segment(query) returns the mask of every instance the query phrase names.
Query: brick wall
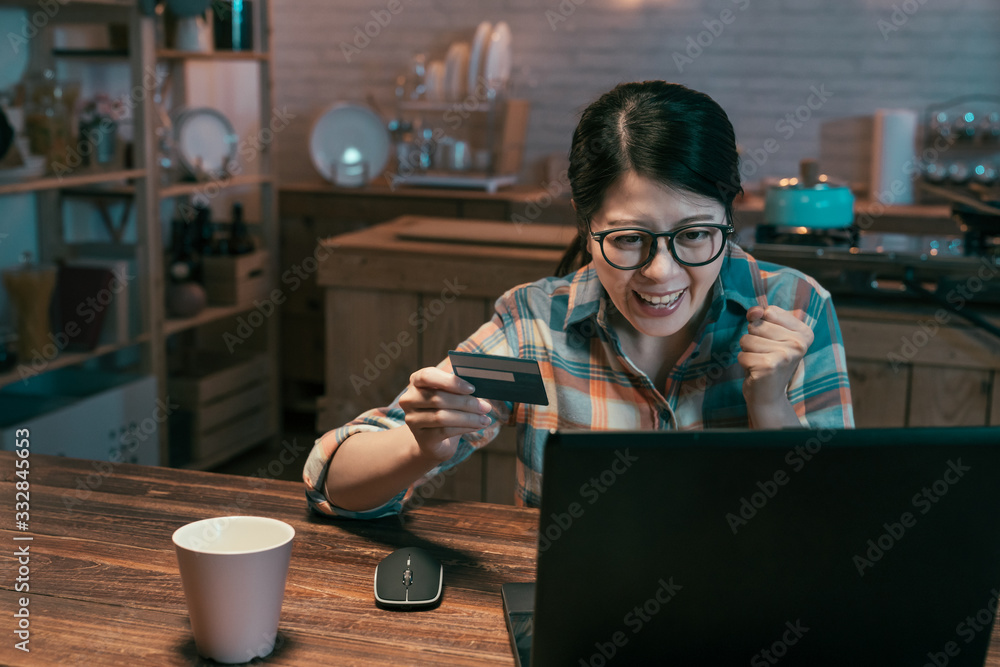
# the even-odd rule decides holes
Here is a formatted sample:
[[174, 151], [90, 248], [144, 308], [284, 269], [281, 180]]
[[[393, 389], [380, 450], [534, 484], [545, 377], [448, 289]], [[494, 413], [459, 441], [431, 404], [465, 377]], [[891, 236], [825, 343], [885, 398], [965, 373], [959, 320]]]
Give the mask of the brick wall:
[[[387, 0], [276, 0], [274, 15], [276, 99], [299, 117], [281, 136], [277, 164], [283, 181], [319, 179], [309, 162], [307, 147], [311, 120], [332, 101], [374, 99], [388, 116], [391, 112], [393, 80], [414, 52], [426, 52], [430, 58], [442, 58], [451, 40], [470, 40], [479, 20], [505, 20], [511, 25], [514, 45], [514, 94], [532, 101], [524, 177], [542, 179], [541, 163], [548, 154], [565, 154], [580, 110], [590, 101], [620, 81], [659, 78], [679, 82], [712, 95], [729, 112], [740, 144], [747, 150], [760, 149], [769, 138], [780, 146], [749, 180], [796, 173], [799, 159], [820, 156], [821, 135], [826, 170], [854, 180], [864, 176], [855, 169], [867, 161], [869, 133], [852, 121], [882, 107], [922, 109], [925, 105], [969, 93], [1000, 93], [1000, 2], [993, 0]], [[392, 18], [348, 64], [340, 43], [352, 43], [356, 29], [373, 20], [372, 10]]]

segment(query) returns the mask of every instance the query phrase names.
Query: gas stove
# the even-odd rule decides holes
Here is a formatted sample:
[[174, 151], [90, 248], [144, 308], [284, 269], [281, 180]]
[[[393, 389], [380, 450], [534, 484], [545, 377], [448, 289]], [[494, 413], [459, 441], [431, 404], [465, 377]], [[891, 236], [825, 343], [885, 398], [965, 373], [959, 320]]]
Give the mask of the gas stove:
[[824, 230], [758, 225], [753, 235], [754, 242], [743, 245], [756, 259], [796, 268], [813, 277], [834, 295], [899, 299], [934, 300], [967, 283], [974, 287], [971, 301], [984, 304], [1000, 304], [1000, 236], [969, 229], [957, 234], [923, 235], [862, 231], [856, 227]]

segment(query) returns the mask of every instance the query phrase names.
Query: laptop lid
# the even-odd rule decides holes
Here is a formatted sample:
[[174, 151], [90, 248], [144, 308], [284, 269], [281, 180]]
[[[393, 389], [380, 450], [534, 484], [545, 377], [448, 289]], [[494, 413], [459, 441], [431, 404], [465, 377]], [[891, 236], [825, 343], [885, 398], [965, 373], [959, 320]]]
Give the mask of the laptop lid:
[[658, 432], [556, 432], [548, 438], [545, 454], [531, 665], [688, 664], [837, 664], [982, 665], [987, 651], [1000, 584], [1000, 428], [929, 428], [908, 429]]

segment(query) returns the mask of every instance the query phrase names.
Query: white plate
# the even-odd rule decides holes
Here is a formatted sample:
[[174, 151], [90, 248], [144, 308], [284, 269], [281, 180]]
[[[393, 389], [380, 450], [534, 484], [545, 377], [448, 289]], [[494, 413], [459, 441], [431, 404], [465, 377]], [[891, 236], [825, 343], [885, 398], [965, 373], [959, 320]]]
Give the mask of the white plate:
[[10, 88], [19, 83], [29, 62], [30, 40], [10, 39], [14, 37], [25, 37], [23, 33], [25, 25], [29, 25], [27, 11], [13, 8], [0, 8], [0, 67], [0, 91]]
[[391, 143], [390, 135], [382, 119], [368, 107], [349, 103], [337, 103], [325, 110], [312, 127], [309, 145], [310, 154], [314, 167], [325, 179], [338, 185], [349, 186], [361, 186], [379, 176], [388, 162]]
[[227, 172], [230, 162], [236, 161], [238, 137], [231, 123], [222, 113], [215, 109], [204, 107], [181, 110], [173, 114], [174, 137], [181, 163], [189, 173], [197, 178], [221, 176]]
[[509, 79], [511, 68], [511, 32], [508, 24], [504, 21], [499, 21], [493, 29], [486, 55], [484, 70], [484, 77], [492, 88], [503, 89]]
[[469, 59], [469, 44], [462, 42], [456, 42], [450, 46], [445, 63], [445, 89], [446, 97], [452, 101], [458, 101], [464, 99]]
[[492, 32], [492, 24], [488, 21], [483, 21], [478, 25], [472, 44], [469, 59], [467, 82], [467, 92], [470, 94], [477, 89], [478, 81], [485, 58], [486, 50], [489, 43]]
[[429, 101], [444, 101], [446, 92], [445, 89], [445, 65], [443, 61], [436, 60], [429, 63], [426, 70], [426, 96]]

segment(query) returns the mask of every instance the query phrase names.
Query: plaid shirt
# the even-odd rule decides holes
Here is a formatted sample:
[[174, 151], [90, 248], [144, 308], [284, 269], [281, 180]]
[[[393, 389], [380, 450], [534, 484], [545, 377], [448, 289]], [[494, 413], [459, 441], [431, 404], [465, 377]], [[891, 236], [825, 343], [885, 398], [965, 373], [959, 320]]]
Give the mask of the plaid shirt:
[[[787, 397], [804, 427], [853, 428], [853, 415], [842, 338], [830, 295], [813, 279], [793, 269], [756, 260], [732, 244], [714, 288], [712, 304], [698, 332], [669, 375], [664, 386], [659, 388], [626, 356], [618, 337], [608, 323], [609, 309], [614, 307], [591, 264], [563, 278], [547, 278], [511, 289], [497, 300], [495, 316], [456, 348], [460, 351], [534, 359], [539, 363], [549, 400], [548, 407], [493, 401], [492, 425], [463, 437], [455, 454], [383, 506], [364, 512], [350, 512], [331, 505], [323, 491], [326, 469], [337, 446], [353, 433], [396, 428], [405, 423], [397, 398], [389, 407], [370, 410], [335, 431], [331, 439], [317, 441], [304, 468], [307, 498], [312, 509], [327, 515], [372, 518], [398, 512], [419, 485], [460, 462], [495, 438], [502, 424], [516, 426], [518, 438], [517, 504], [537, 507], [540, 499], [544, 443], [549, 429], [682, 430], [748, 427], [747, 407], [741, 391], [745, 373], [737, 360], [740, 339], [747, 331], [746, 311], [754, 305], [773, 304], [791, 312], [812, 327], [815, 340], [789, 382]], [[451, 371], [447, 358], [438, 367]]]

